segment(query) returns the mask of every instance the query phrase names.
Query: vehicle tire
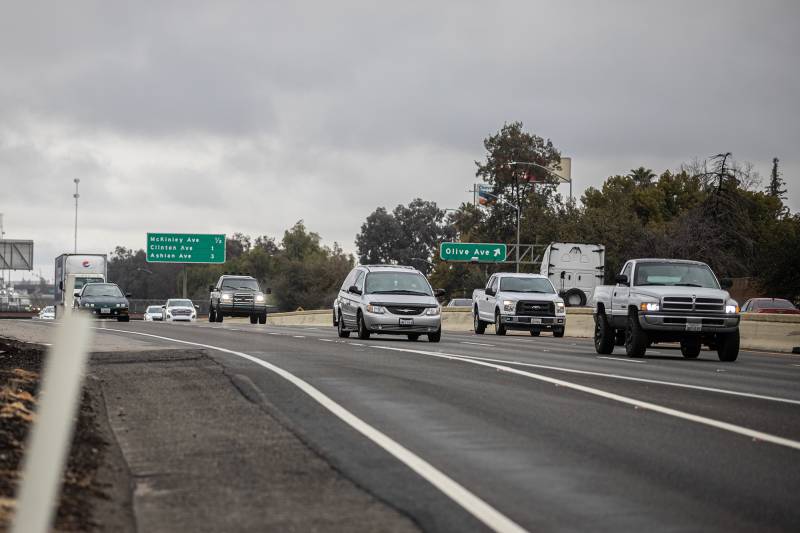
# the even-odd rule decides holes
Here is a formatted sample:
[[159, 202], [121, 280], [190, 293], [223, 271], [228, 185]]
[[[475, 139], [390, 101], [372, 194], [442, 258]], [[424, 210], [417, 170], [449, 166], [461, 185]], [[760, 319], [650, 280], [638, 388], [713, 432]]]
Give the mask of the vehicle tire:
[[250, 315], [249, 317], [251, 325], [252, 324], [257, 324], [258, 320], [258, 315]]
[[541, 330], [537, 329], [534, 329], [530, 330], [530, 335], [535, 337], [539, 337], [541, 333]]
[[260, 315], [258, 315], [258, 323], [262, 325], [266, 324], [267, 320], [267, 315], [268, 314], [264, 313]]
[[430, 342], [438, 343], [441, 339], [441, 326], [436, 332], [427, 334], [428, 340]]
[[217, 309], [215, 312], [215, 320], [218, 324], [219, 323], [223, 322], [223, 314], [220, 309]]
[[216, 318], [214, 310], [212, 306], [210, 304], [209, 308], [208, 319], [209, 322], [215, 322], [216, 320]]
[[740, 347], [740, 334], [737, 328], [735, 332], [717, 334], [717, 351], [719, 360], [725, 362], [732, 362], [737, 360]]
[[130, 320], [130, 316], [120, 316], [117, 318], [118, 322], [129, 322]]
[[[595, 324], [594, 343], [596, 351], [599, 354], [607, 355], [612, 353], [618, 336], [608, 322], [608, 320], [604, 312], [596, 314], [595, 319]], [[624, 334], [623, 336], [623, 345], [624, 343]]]
[[337, 331], [338, 337], [343, 338], [350, 338], [350, 331], [345, 330], [343, 318], [340, 310], [338, 314], [337, 327]]
[[638, 320], [638, 317], [634, 312], [628, 316], [628, 323], [626, 331], [625, 347], [626, 353], [629, 357], [644, 357], [648, 345], [647, 334], [641, 327]]
[[553, 336], [556, 338], [561, 338], [564, 336], [565, 332], [565, 328], [563, 327], [557, 327], [553, 329]]
[[573, 307], [586, 305], [587, 299], [586, 295], [581, 289], [573, 288], [566, 291], [563, 296], [566, 306]]
[[494, 329], [496, 335], [502, 336], [506, 334], [506, 330], [505, 326], [501, 322], [501, 317], [499, 311], [495, 311], [495, 316]]
[[362, 315], [360, 311], [357, 317], [358, 329], [358, 339], [365, 340], [370, 338], [370, 332], [367, 328]]
[[484, 334], [486, 327], [486, 323], [479, 318], [477, 307], [473, 312], [473, 329], [476, 334]]
[[694, 359], [698, 357], [700, 353], [701, 349], [701, 342], [699, 337], [688, 337], [680, 341], [681, 352], [685, 358], [690, 359]]
[[411, 341], [416, 341], [419, 339], [420, 335], [421, 334], [415, 333], [410, 333], [412, 334], [408, 334], [408, 340]]

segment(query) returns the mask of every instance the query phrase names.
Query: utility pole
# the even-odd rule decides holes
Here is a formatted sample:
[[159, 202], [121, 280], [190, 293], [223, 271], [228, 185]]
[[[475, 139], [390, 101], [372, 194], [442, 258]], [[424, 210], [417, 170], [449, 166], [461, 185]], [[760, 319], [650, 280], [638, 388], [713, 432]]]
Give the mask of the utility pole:
[[[5, 230], [4, 232], [3, 221], [3, 213], [0, 213], [0, 240], [4, 240]], [[4, 282], [8, 282], [5, 278], [5, 272], [0, 271], [0, 274], [2, 274], [4, 279], [3, 280]], [[1, 288], [3, 286], [1, 285], [0, 285]]]
[[75, 187], [75, 192], [73, 196], [75, 200], [75, 214], [74, 237], [74, 253], [77, 254], [77, 245], [78, 211], [78, 200], [80, 196], [78, 190], [80, 181], [79, 177], [74, 179]]

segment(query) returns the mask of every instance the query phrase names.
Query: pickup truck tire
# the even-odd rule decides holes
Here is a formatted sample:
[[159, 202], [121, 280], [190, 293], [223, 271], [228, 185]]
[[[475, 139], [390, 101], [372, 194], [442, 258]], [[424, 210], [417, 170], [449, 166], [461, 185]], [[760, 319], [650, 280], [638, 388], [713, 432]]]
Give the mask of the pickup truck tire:
[[539, 329], [534, 329], [530, 330], [530, 335], [536, 337], [540, 336], [541, 332], [541, 330]]
[[596, 351], [599, 354], [607, 355], [612, 353], [615, 345], [615, 334], [614, 330], [610, 325], [604, 313], [598, 313], [595, 318], [595, 322], [594, 343]]
[[217, 309], [215, 312], [215, 320], [218, 324], [219, 323], [223, 322], [223, 314], [220, 309]]
[[473, 329], [476, 334], [484, 334], [486, 327], [486, 323], [479, 318], [478, 314], [476, 309], [473, 314]]
[[571, 307], [576, 306], [582, 306], [586, 305], [587, 299], [586, 295], [581, 289], [573, 288], [566, 291], [563, 297], [566, 305]]
[[215, 322], [216, 319], [214, 310], [212, 306], [209, 306], [208, 321], [211, 322]]
[[262, 324], [266, 324], [267, 318], [267, 314], [265, 313], [258, 316], [258, 323], [264, 325]]
[[701, 349], [701, 343], [699, 337], [688, 337], [690, 338], [683, 339], [680, 344], [682, 355], [683, 353], [684, 358], [690, 359], [694, 359], [698, 357], [700, 353]]
[[557, 327], [553, 329], [553, 336], [557, 338], [561, 338], [564, 336], [565, 332], [565, 328], [563, 327]]
[[646, 333], [641, 327], [636, 314], [630, 314], [628, 317], [628, 323], [626, 331], [625, 345], [626, 353], [629, 357], [644, 357], [648, 345], [648, 341]]
[[501, 317], [499, 311], [496, 311], [495, 313], [494, 330], [496, 335], [502, 336], [506, 334], [506, 330], [505, 326], [501, 322]]
[[347, 331], [344, 326], [344, 321], [340, 310], [338, 314], [337, 327], [337, 331], [338, 337], [343, 338], [350, 338], [350, 331]]
[[412, 333], [407, 335], [409, 341], [416, 341], [419, 339], [420, 335], [421, 334], [416, 333]]
[[370, 332], [367, 328], [363, 318], [363, 315], [359, 312], [357, 319], [358, 331], [357, 329], [358, 338], [362, 340], [366, 340], [370, 338]]
[[737, 360], [740, 346], [740, 335], [738, 330], [734, 331], [735, 332], [717, 334], [717, 351], [719, 360], [725, 362], [732, 362]]
[[428, 333], [427, 335], [429, 343], [430, 342], [438, 343], [441, 339], [441, 328], [434, 333]]
[[258, 315], [250, 315], [249, 319], [251, 324], [257, 324], [259, 319]]

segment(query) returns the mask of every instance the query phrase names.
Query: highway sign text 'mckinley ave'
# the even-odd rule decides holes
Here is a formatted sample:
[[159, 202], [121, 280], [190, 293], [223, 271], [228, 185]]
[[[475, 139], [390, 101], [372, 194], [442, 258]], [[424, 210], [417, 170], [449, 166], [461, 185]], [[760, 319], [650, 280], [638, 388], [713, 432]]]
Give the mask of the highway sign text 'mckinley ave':
[[506, 259], [507, 249], [506, 244], [492, 243], [469, 243], [445, 242], [440, 244], [440, 256], [443, 261], [486, 262], [502, 262]]
[[225, 234], [191, 234], [169, 233], [147, 233], [147, 239], [146, 254], [148, 262], [179, 263], [225, 263]]

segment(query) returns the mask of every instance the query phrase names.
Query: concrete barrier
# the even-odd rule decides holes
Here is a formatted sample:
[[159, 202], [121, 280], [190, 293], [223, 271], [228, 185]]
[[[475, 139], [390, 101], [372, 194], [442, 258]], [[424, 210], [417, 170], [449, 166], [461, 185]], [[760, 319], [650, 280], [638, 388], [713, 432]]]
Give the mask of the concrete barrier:
[[[800, 346], [800, 315], [759, 314], [745, 313], [742, 317], [740, 330], [741, 336], [741, 345], [743, 349], [765, 350], [790, 353]], [[280, 313], [273, 313], [268, 316], [268, 323], [274, 325], [333, 326], [331, 309]], [[592, 338], [594, 334], [594, 322], [591, 308], [567, 308], [567, 325], [565, 333], [566, 337]], [[471, 331], [473, 327], [471, 309], [453, 309], [443, 308], [442, 325], [444, 331]]]

